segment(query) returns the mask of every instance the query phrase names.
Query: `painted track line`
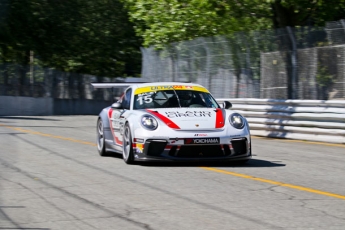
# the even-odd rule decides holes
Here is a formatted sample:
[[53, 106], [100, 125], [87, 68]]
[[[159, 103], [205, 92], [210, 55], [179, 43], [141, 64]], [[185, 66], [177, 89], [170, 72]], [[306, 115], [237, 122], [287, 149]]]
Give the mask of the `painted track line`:
[[270, 180], [268, 179], [260, 178], [244, 174], [242, 174], [225, 170], [218, 169], [209, 167], [200, 167], [204, 169], [215, 172], [234, 176], [238, 177], [252, 180], [270, 184], [285, 187], [291, 188], [296, 190], [305, 191], [311, 193], [322, 195], [345, 200], [345, 195], [336, 194], [319, 190], [314, 189], [296, 185]]
[[[307, 192], [334, 198], [341, 199], [345, 200], [345, 195], [336, 194], [324, 191], [314, 189], [296, 185], [280, 182], [262, 178], [252, 176], [244, 174], [218, 169], [217, 168], [205, 167], [200, 166], [199, 168], [210, 171], [218, 173], [220, 173], [237, 177], [251, 180], [269, 184], [285, 187], [293, 189]], [[96, 144], [94, 143], [79, 140], [71, 138], [67, 138], [62, 136], [58, 136], [44, 133], [28, 130], [16, 127], [4, 125], [5, 124], [0, 124], [0, 127], [5, 127], [14, 130], [22, 132], [41, 136], [69, 141], [73, 142], [92, 146], [96, 146]], [[308, 142], [302, 142], [305, 143], [310, 143]]]

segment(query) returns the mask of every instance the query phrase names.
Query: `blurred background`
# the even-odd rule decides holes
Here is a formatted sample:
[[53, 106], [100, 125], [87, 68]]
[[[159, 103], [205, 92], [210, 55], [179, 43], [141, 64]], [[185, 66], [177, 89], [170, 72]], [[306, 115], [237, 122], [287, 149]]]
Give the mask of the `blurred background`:
[[55, 1], [51, 0], [0, 0], [0, 96], [47, 97], [61, 99], [96, 99], [110, 101], [120, 92], [109, 90], [92, 90], [90, 83], [97, 82], [152, 81], [192, 81], [206, 86], [216, 98], [251, 98], [345, 100], [345, 0], [285, 0], [241, 0], [87, 0]]

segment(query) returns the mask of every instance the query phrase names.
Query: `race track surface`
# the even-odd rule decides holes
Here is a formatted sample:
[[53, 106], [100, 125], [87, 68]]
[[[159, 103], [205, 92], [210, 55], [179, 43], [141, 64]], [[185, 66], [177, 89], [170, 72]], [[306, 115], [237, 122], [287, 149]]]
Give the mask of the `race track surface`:
[[96, 116], [48, 116], [44, 117], [0, 117], [0, 229], [80, 229], [85, 230], [100, 229], [133, 230], [137, 229], [156, 230], [258, 230], [278, 229], [299, 230], [345, 230], [345, 145], [274, 139], [253, 137], [253, 159], [243, 166], [227, 164], [190, 164], [164, 163], [128, 165], [124, 163], [121, 156], [100, 157], [96, 149]]

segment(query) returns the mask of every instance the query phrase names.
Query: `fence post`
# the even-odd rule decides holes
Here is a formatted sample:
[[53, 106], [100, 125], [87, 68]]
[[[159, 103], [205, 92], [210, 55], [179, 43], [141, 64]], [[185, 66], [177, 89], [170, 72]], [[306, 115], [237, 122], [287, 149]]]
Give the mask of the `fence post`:
[[[342, 78], [343, 82], [343, 90], [342, 88], [343, 92], [343, 96], [345, 99], [345, 75], [343, 71], [343, 80]], [[345, 20], [343, 19], [340, 20], [340, 21], [342, 25], [344, 32], [345, 35]], [[345, 63], [341, 63], [344, 65]]]
[[291, 54], [291, 65], [292, 63], [291, 69], [292, 67], [291, 76], [291, 87], [292, 85], [291, 92], [291, 99], [298, 99], [297, 91], [298, 93], [297, 84], [297, 47], [295, 37], [291, 27], [288, 26], [287, 29], [292, 45]]

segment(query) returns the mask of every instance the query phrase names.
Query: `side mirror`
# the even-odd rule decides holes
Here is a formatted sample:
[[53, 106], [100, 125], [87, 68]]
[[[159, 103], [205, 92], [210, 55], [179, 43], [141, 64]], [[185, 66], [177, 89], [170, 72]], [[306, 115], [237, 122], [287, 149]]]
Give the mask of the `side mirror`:
[[113, 109], [122, 109], [122, 104], [118, 102], [116, 102], [112, 104], [111, 107]]
[[228, 101], [224, 101], [223, 104], [223, 108], [228, 109], [232, 108], [232, 103]]

